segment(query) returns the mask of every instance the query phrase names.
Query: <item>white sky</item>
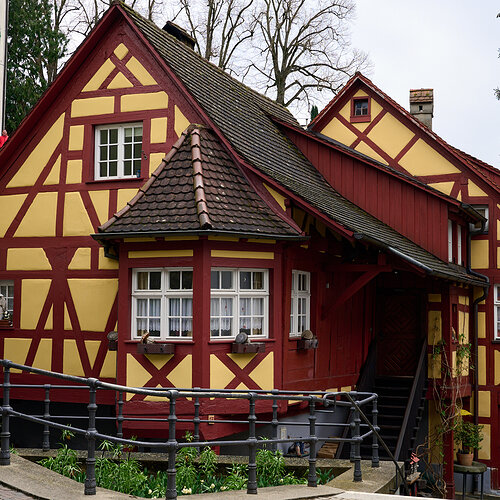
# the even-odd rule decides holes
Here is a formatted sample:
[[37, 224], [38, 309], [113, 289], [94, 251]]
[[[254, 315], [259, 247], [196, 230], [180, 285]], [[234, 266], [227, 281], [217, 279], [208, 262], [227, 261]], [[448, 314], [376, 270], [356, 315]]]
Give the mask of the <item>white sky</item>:
[[500, 0], [420, 0], [416, 2], [408, 0], [356, 0], [357, 12], [352, 29], [352, 41], [354, 47], [369, 53], [374, 69], [367, 76], [382, 90], [408, 110], [409, 88], [434, 88], [434, 109], [433, 130], [452, 145], [500, 169], [500, 102], [493, 96], [493, 89], [500, 86], [500, 60], [497, 55], [500, 44], [500, 19], [495, 17], [500, 11]]

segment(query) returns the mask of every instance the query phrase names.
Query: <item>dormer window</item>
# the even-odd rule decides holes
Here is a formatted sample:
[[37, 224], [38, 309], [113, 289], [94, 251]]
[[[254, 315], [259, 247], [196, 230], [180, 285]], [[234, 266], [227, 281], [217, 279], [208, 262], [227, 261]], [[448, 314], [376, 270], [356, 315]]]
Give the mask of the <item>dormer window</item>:
[[95, 127], [95, 180], [110, 180], [126, 178], [140, 177], [141, 173], [142, 137], [143, 132], [142, 127], [142, 123], [129, 123], [125, 124], [105, 125]]
[[370, 97], [354, 97], [351, 102], [351, 122], [366, 122], [371, 120], [370, 111]]

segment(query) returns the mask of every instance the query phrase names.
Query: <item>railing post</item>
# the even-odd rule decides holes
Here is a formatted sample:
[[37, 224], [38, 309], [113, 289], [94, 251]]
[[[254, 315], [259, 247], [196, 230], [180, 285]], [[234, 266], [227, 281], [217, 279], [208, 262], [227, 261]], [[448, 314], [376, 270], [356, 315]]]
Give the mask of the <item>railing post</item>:
[[[45, 384], [44, 387], [45, 391], [44, 408], [44, 420], [48, 421], [50, 418], [50, 384]], [[42, 449], [44, 451], [48, 451], [50, 448], [50, 428], [48, 424], [44, 424], [43, 432]]]
[[[353, 445], [354, 454], [353, 458], [354, 464], [354, 482], [358, 482], [362, 481], [361, 462], [361, 445], [360, 424], [361, 420], [360, 418], [359, 411], [355, 405], [354, 406], [353, 430], [353, 434], [354, 446]], [[352, 396], [354, 401], [358, 400], [357, 399], [357, 395], [355, 392]]]
[[309, 487], [317, 487], [316, 462], [316, 450], [317, 438], [315, 434], [315, 426], [317, 418], [315, 412], [315, 400], [314, 396], [310, 396], [309, 407], [310, 411], [309, 420], [309, 440], [310, 446], [309, 461], [308, 484]]
[[88, 378], [89, 390], [88, 420], [88, 428], [86, 433], [87, 445], [86, 473], [85, 486], [84, 491], [85, 495], [96, 495], [96, 488], [95, 465], [96, 461], [95, 456], [96, 439], [95, 434], [97, 433], [96, 424], [96, 414], [97, 410], [96, 397], [96, 389], [98, 380], [94, 378]]
[[[373, 442], [372, 440], [372, 468], [379, 467], [379, 449], [378, 438], [374, 432], [372, 435]], [[376, 396], [372, 403], [372, 423], [377, 432], [379, 431], [378, 424], [378, 399]]]
[[[272, 439], [275, 440], [278, 438], [278, 408], [277, 399], [273, 397], [272, 410]], [[275, 453], [277, 450], [277, 443], [273, 441], [272, 445], [272, 449]], [[275, 389], [271, 391], [273, 395], [275, 395], [279, 392]]]
[[248, 420], [249, 424], [248, 443], [249, 454], [248, 465], [248, 473], [247, 494], [257, 494], [256, 448], [257, 441], [256, 436], [256, 422], [257, 418], [255, 412], [255, 393], [249, 393], [249, 413]]
[[[195, 442], [198, 442], [200, 437], [199, 432], [200, 422], [200, 418], [199, 413], [200, 405], [199, 396], [195, 396], [194, 403], [194, 416], [193, 420], [194, 424], [194, 435], [193, 437]], [[196, 447], [197, 451], [200, 452], [200, 448]], [[198, 387], [193, 390], [197, 391], [199, 389]]]
[[9, 361], [5, 360], [4, 368], [3, 391], [2, 418], [2, 429], [0, 435], [1, 448], [0, 453], [0, 466], [5, 465], [10, 465], [10, 409], [11, 411], [10, 402], [10, 370]]
[[178, 395], [178, 391], [174, 390], [170, 390], [170, 400], [168, 421], [169, 427], [168, 452], [167, 486], [166, 493], [166, 500], [177, 499], [176, 478], [176, 452], [177, 448], [176, 431], [176, 424], [177, 420], [176, 413], [176, 399]]
[[119, 391], [118, 394], [118, 400], [117, 404], [118, 408], [117, 425], [117, 437], [119, 438], [123, 438], [123, 423], [124, 419], [123, 414], [123, 408], [124, 404], [123, 397], [123, 391]]

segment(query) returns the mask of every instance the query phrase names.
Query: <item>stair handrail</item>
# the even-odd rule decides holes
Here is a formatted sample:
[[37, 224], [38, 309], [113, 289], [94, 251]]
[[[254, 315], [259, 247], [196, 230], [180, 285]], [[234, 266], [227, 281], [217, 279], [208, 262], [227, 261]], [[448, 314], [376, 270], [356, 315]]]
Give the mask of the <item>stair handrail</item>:
[[420, 355], [416, 371], [405, 412], [394, 455], [397, 461], [399, 460], [404, 444], [410, 445], [411, 436], [407, 434], [407, 428], [410, 422], [414, 422], [416, 419], [418, 409], [421, 399], [426, 377], [426, 372], [425, 370], [426, 364], [427, 343], [424, 339], [422, 346]]

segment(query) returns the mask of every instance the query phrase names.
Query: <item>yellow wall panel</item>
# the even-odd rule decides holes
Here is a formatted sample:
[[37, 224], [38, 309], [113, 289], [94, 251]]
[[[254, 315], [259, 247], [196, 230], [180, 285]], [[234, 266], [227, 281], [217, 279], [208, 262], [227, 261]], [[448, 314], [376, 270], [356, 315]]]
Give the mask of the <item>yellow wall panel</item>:
[[117, 211], [121, 210], [137, 193], [139, 191], [136, 189], [122, 189], [118, 191], [117, 196]]
[[[5, 338], [4, 343], [4, 358], [18, 364], [25, 364], [25, 363], [31, 343], [31, 339], [9, 338]], [[11, 370], [12, 373], [19, 373], [23, 370], [12, 369]]]
[[116, 48], [114, 51], [114, 53], [118, 59], [122, 60], [128, 53], [129, 51], [127, 47], [122, 43], [120, 43]]
[[488, 197], [487, 193], [483, 191], [480, 187], [469, 179], [468, 182], [468, 193], [470, 197]]
[[381, 119], [373, 128], [367, 136], [380, 147], [386, 153], [394, 159], [413, 137], [414, 133], [406, 127], [390, 113], [386, 113]]
[[436, 345], [442, 338], [442, 326], [441, 311], [428, 311], [428, 345]]
[[488, 240], [471, 240], [471, 267], [474, 269], [487, 269], [489, 266], [489, 244]]
[[433, 303], [440, 303], [441, 301], [441, 294], [428, 294], [428, 302]]
[[261, 389], [266, 390], [270, 390], [274, 388], [274, 354], [275, 353], [271, 352], [265, 356], [265, 357], [249, 375], [253, 380]]
[[69, 184], [76, 184], [82, 182], [82, 160], [77, 159], [75, 160], [68, 160], [67, 164], [67, 168], [66, 183]]
[[43, 248], [9, 248], [7, 251], [7, 259], [6, 270], [53, 270]]
[[101, 371], [99, 375], [100, 378], [116, 378], [116, 351], [107, 351], [105, 359]]
[[486, 347], [481, 345], [479, 346], [478, 347], [478, 381], [479, 385], [486, 385]]
[[70, 127], [69, 134], [68, 149], [71, 151], [80, 151], [83, 149], [84, 141], [84, 132], [85, 128], [84, 125], [74, 125]]
[[78, 117], [95, 116], [108, 114], [112, 114], [114, 111], [114, 96], [104, 96], [98, 97], [83, 99], [74, 99], [71, 106], [71, 117]]
[[235, 362], [241, 369], [245, 368], [250, 361], [252, 361], [256, 355], [256, 354], [249, 353], [241, 354], [233, 354], [232, 353], [228, 354], [228, 356], [231, 360]]
[[500, 351], [496, 350], [494, 352], [494, 385], [500, 385]]
[[42, 237], [44, 236], [51, 237], [55, 236], [57, 198], [58, 194], [55, 192], [42, 192], [37, 195], [31, 204], [14, 235], [16, 237]]
[[68, 279], [68, 283], [74, 303], [81, 329], [89, 331], [104, 332], [118, 289], [118, 279]]
[[116, 74], [116, 75], [106, 88], [111, 89], [130, 88], [134, 85], [123, 75], [124, 74], [120, 72]]
[[372, 158], [382, 163], [387, 165], [388, 164], [386, 160], [372, 149], [372, 148], [365, 143], [366, 142], [361, 141], [355, 148], [355, 150]]
[[185, 249], [187, 250], [163, 250], [141, 251], [128, 251], [128, 258], [148, 258], [171, 257], [193, 257], [193, 250]]
[[85, 340], [84, 342], [89, 360], [89, 363], [92, 368], [94, 364], [101, 344], [101, 341]]
[[420, 138], [402, 158], [399, 163], [406, 170], [411, 174], [417, 176], [425, 176], [446, 174], [459, 173], [461, 171], [443, 157], [424, 141]]
[[68, 330], [67, 331], [73, 330], [72, 322], [71, 321], [66, 302], [64, 305], [64, 330]]
[[94, 233], [94, 229], [89, 218], [88, 214], [81, 197], [80, 193], [76, 192], [68, 192], [65, 197], [63, 223], [63, 236], [87, 236], [90, 234]]
[[373, 121], [373, 119], [377, 117], [377, 116], [382, 110], [383, 109], [381, 105], [376, 101], [372, 98], [371, 101], [371, 108], [370, 112], [372, 121]]
[[164, 109], [168, 109], [168, 96], [165, 92], [161, 91], [160, 92], [137, 94], [126, 94], [121, 96], [121, 112], [127, 112], [149, 110]]
[[99, 250], [99, 269], [118, 269], [119, 265], [118, 261], [107, 257], [104, 254], [104, 248], [100, 247]]
[[215, 250], [211, 250], [211, 256], [213, 257], [234, 258], [255, 259], [259, 259], [274, 260], [274, 252], [260, 252], [238, 251]]
[[226, 388], [229, 383], [233, 380], [235, 376], [233, 372], [228, 368], [224, 364], [215, 354], [210, 354], [210, 389], [222, 389]]
[[277, 202], [283, 210], [284, 211], [286, 211], [285, 198], [285, 197], [280, 194], [276, 191], [266, 184], [264, 183], [263, 185], [266, 189]]
[[101, 190], [99, 191], [89, 191], [90, 197], [95, 209], [101, 225], [109, 219], [108, 215], [109, 211], [109, 191], [105, 190]]
[[447, 182], [431, 183], [428, 185], [449, 196], [450, 195], [452, 190], [455, 183], [454, 181], [450, 181], [452, 182]]
[[344, 106], [339, 112], [340, 115], [348, 121], [350, 120], [351, 110], [351, 103], [349, 102], [347, 102]]
[[43, 183], [43, 185], [54, 185], [59, 184], [60, 180], [61, 155], [59, 155], [54, 163], [54, 164], [49, 174]]
[[[142, 366], [140, 362], [136, 360], [132, 354], [128, 353], [127, 355], [126, 376], [126, 385], [130, 387], [143, 387], [151, 378], [151, 374]], [[134, 395], [128, 392], [126, 400], [129, 400]]]
[[353, 126], [357, 129], [362, 132], [369, 126], [371, 122], [362, 122], [358, 123], [354, 122], [356, 123], [352, 123], [352, 127]]
[[17, 214], [28, 194], [20, 194], [18, 195], [14, 195], [0, 196], [0, 212], [2, 215], [0, 218], [0, 237], [4, 237], [7, 230], [11, 224], [14, 218]]
[[44, 329], [47, 330], [52, 330], [53, 328], [53, 306], [52, 306], [47, 317], [46, 324], [45, 322]]
[[30, 154], [7, 185], [8, 188], [13, 187], [33, 186], [35, 183], [62, 139], [64, 122], [64, 112], [54, 123], [40, 141], [36, 145]]
[[145, 354], [145, 357], [154, 365], [157, 370], [159, 370], [165, 366], [174, 356], [173, 354]]
[[23, 279], [21, 285], [21, 306], [20, 325], [21, 329], [31, 330], [36, 328], [40, 315], [48, 294], [51, 283], [51, 279]]
[[72, 339], [65, 339], [63, 346], [63, 371], [65, 374], [84, 377], [85, 375], [76, 342], [76, 340]]
[[108, 58], [94, 74], [82, 90], [83, 92], [92, 91], [98, 90], [102, 84], [115, 68], [114, 63]]
[[346, 145], [349, 146], [355, 141], [357, 137], [355, 133], [350, 130], [340, 122], [337, 118], [333, 118], [321, 131], [321, 133]]
[[182, 133], [190, 124], [189, 120], [187, 119], [178, 107], [179, 106], [175, 105], [175, 117], [174, 128], [176, 133], [178, 137], [180, 137]]
[[150, 143], [165, 143], [167, 134], [167, 117], [162, 117], [158, 118], [151, 118], [151, 128]]
[[478, 338], [486, 338], [486, 314], [487, 313], [479, 311], [481, 312], [478, 312]]
[[170, 381], [174, 387], [181, 388], [192, 388], [192, 355], [188, 354], [184, 358], [167, 376]]
[[164, 153], [152, 153], [150, 154], [149, 173], [149, 177], [160, 165], [165, 155]]
[[482, 430], [483, 436], [483, 440], [481, 443], [481, 447], [478, 452], [478, 458], [481, 460], [491, 460], [491, 424], [483, 424], [484, 426]]
[[83, 269], [87, 270], [91, 268], [91, 248], [86, 247], [82, 247], [77, 249], [68, 267], [69, 270], [83, 270]]
[[52, 339], [41, 339], [33, 362], [32, 366], [37, 368], [46, 370], [50, 371], [52, 366], [51, 364], [52, 358]]
[[249, 389], [244, 383], [240, 383], [241, 384], [237, 384], [239, 385], [235, 387], [235, 390], [240, 391], [248, 391]]
[[441, 354], [434, 356], [432, 354], [428, 354], [428, 378], [433, 379], [437, 379], [441, 378]]
[[146, 86], [151, 85], [156, 85], [157, 83], [148, 71], [144, 67], [135, 57], [131, 57], [128, 62], [127, 60], [126, 66], [142, 85]]
[[491, 395], [490, 391], [478, 391], [478, 407], [479, 405], [478, 414], [479, 417], [491, 417]]

